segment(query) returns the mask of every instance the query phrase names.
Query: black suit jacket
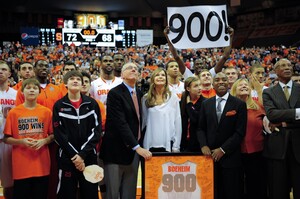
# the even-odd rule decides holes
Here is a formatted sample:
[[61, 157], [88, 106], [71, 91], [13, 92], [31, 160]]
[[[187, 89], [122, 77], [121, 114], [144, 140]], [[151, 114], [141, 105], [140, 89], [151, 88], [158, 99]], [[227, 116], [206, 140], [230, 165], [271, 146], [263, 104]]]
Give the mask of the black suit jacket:
[[300, 163], [300, 120], [295, 120], [295, 109], [300, 107], [300, 85], [295, 83], [293, 84], [289, 101], [286, 100], [282, 87], [278, 84], [275, 86], [268, 88], [263, 91], [263, 104], [268, 118], [272, 123], [276, 123], [287, 122], [287, 128], [279, 127], [280, 132], [275, 132], [271, 134], [266, 136], [263, 154], [265, 157], [275, 159], [284, 159], [286, 154], [287, 149], [290, 139], [291, 141], [293, 150], [297, 161]]
[[212, 150], [221, 147], [225, 151], [225, 155], [220, 159], [220, 165], [225, 168], [231, 168], [241, 166], [241, 158], [240, 145], [243, 138], [245, 136], [247, 120], [247, 112], [246, 103], [235, 97], [229, 95], [227, 100], [223, 111], [221, 117], [219, 124], [217, 120], [216, 107], [216, 97], [209, 98], [203, 102], [201, 107], [198, 127], [197, 131], [198, 139], [201, 148], [204, 146], [208, 146]]
[[[138, 132], [141, 125], [142, 117], [139, 121], [137, 116], [132, 98], [129, 92], [127, 87], [123, 83], [109, 91], [107, 99], [107, 114], [105, 132], [100, 150], [100, 157], [107, 163], [123, 164], [126, 165], [130, 164], [133, 160], [135, 151], [131, 149], [139, 144], [138, 139]], [[140, 116], [142, 116], [141, 111], [141, 92], [137, 90], [138, 103], [139, 103]]]
[[[180, 144], [181, 151], [190, 152], [201, 152], [201, 150], [197, 137], [197, 128], [199, 120], [200, 111], [202, 102], [207, 99], [201, 95], [200, 97], [194, 105], [192, 102], [186, 104], [185, 109], [186, 110], [180, 110], [185, 112], [181, 113], [182, 125], [182, 131], [181, 146]], [[190, 134], [190, 136], [189, 141], [187, 138], [188, 130]]]

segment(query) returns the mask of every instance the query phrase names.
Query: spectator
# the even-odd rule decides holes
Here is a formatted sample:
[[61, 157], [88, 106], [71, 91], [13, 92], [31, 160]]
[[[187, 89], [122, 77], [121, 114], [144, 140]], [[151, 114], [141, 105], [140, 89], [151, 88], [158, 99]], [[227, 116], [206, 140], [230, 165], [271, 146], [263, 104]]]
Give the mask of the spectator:
[[[83, 77], [83, 83], [81, 91], [82, 94], [85, 95], [90, 96], [89, 89], [90, 91], [91, 83], [91, 77], [87, 72], [83, 71], [81, 73]], [[103, 132], [105, 128], [106, 116], [106, 111], [105, 107], [103, 103], [97, 100], [95, 101], [98, 103], [100, 110], [101, 114], [102, 126], [102, 130]]]
[[181, 73], [180, 75], [179, 67], [177, 62], [173, 60], [170, 60], [166, 65], [166, 71], [168, 75], [167, 76], [169, 84], [169, 89], [172, 93], [177, 95], [178, 99], [181, 100], [182, 93], [184, 90], [184, 84], [180, 79]]
[[37, 104], [37, 98], [41, 89], [40, 86], [39, 81], [35, 79], [28, 79], [23, 82], [21, 89], [25, 97], [25, 102], [22, 104], [14, 108], [9, 112], [6, 122], [4, 133], [5, 135], [4, 142], [8, 144], [14, 145], [12, 152], [12, 168], [14, 183], [14, 199], [32, 198], [33, 199], [47, 199], [48, 183], [50, 171], [50, 157], [49, 150], [47, 145], [53, 141], [52, 120], [52, 114], [51, 110], [41, 105]]
[[112, 56], [108, 55], [104, 55], [102, 58], [101, 63], [101, 70], [100, 77], [96, 80], [91, 83], [91, 88], [90, 93], [93, 98], [100, 101], [106, 106], [106, 102], [108, 93], [111, 89], [122, 83], [122, 79], [114, 76], [114, 65], [113, 67], [114, 62]]
[[4, 137], [3, 130], [6, 123], [6, 119], [9, 112], [13, 107], [15, 107], [17, 91], [9, 87], [9, 78], [11, 74], [11, 69], [6, 61], [0, 61], [0, 89], [1, 111], [3, 115], [3, 121], [1, 121], [0, 136], [0, 160], [1, 184], [3, 188], [3, 194], [6, 199], [13, 199], [13, 187], [12, 166], [12, 146], [2, 142]]
[[151, 152], [141, 147], [143, 135], [141, 131], [141, 101], [140, 103], [141, 92], [135, 87], [138, 76], [138, 67], [133, 63], [126, 63], [122, 69], [122, 75], [124, 82], [110, 90], [107, 99], [107, 116], [106, 129], [100, 151], [100, 158], [102, 158], [104, 162], [105, 183], [107, 188], [107, 198], [112, 199], [118, 199], [119, 197], [123, 199], [132, 199], [136, 197], [136, 190], [138, 170], [140, 156], [146, 159], [150, 159], [152, 156]]
[[200, 73], [199, 75], [200, 79], [201, 90], [202, 96], [204, 96], [206, 98], [210, 98], [215, 96], [216, 94], [216, 93], [212, 85], [212, 76], [210, 72], [206, 69], [203, 69]]
[[202, 153], [207, 156], [211, 156], [215, 162], [214, 167], [214, 187], [215, 193], [214, 195], [215, 199], [242, 199], [241, 195], [243, 186], [242, 179], [242, 167], [240, 146], [246, 132], [247, 114], [246, 103], [235, 97], [231, 96], [228, 92], [228, 78], [224, 73], [220, 72], [214, 77], [213, 84], [216, 91], [216, 97], [210, 98], [203, 102], [201, 107], [197, 132], [198, 138]]
[[265, 116], [265, 111], [261, 104], [257, 101], [253, 100], [251, 94], [251, 90], [249, 82], [245, 79], [238, 79], [233, 85], [231, 91], [231, 95], [237, 97], [243, 101], [247, 103], [247, 124], [246, 133], [244, 138], [241, 144], [242, 160], [244, 173], [245, 185], [246, 199], [266, 199], [267, 195], [267, 191], [266, 170], [265, 160], [262, 156], [263, 147], [264, 143], [263, 126], [263, 120]]
[[169, 91], [167, 76], [167, 74], [165, 70], [161, 68], [157, 68], [152, 74], [150, 82], [150, 88], [147, 94], [143, 96], [142, 102], [143, 110], [143, 130], [145, 127], [145, 132], [144, 145], [145, 149], [148, 149], [153, 152], [160, 152], [164, 151], [173, 152], [179, 152], [180, 148], [181, 137], [182, 129], [181, 122], [179, 101], [177, 96]]
[[[76, 70], [76, 66], [74, 62], [69, 62], [71, 61], [67, 62], [62, 66], [62, 75], [64, 76], [67, 72], [71, 71]], [[67, 94], [68, 90], [67, 90], [65, 82], [63, 82], [58, 85], [58, 86], [60, 90], [60, 93], [61, 97], [65, 96]]]
[[101, 128], [101, 119], [100, 110], [97, 102], [93, 99], [80, 93], [82, 88], [83, 78], [80, 72], [76, 71], [69, 71], [64, 77], [68, 90], [68, 94], [56, 102], [53, 108], [53, 117], [54, 137], [59, 146], [58, 169], [59, 167], [59, 183], [57, 195], [58, 199], [66, 199], [64, 198], [76, 199], [76, 190], [79, 183], [80, 197], [83, 198], [98, 199], [98, 185], [87, 181], [84, 177], [82, 173], [86, 166], [97, 164], [97, 160], [96, 147], [99, 142], [102, 129]]
[[225, 68], [224, 72], [228, 78], [228, 89], [230, 90], [232, 86], [239, 77], [239, 73], [237, 69], [233, 67], [228, 67], [226, 68]]
[[278, 199], [289, 198], [290, 189], [292, 186], [293, 192], [293, 198], [300, 198], [300, 185], [299, 181], [300, 177], [300, 145], [298, 144], [300, 141], [299, 133], [300, 129], [300, 121], [299, 123], [300, 115], [300, 88], [299, 84], [295, 83], [291, 80], [293, 70], [292, 69], [292, 65], [288, 59], [281, 59], [274, 64], [274, 69], [279, 81], [277, 85], [268, 88], [263, 91], [263, 104], [265, 108], [267, 116], [271, 123], [278, 124], [279, 132], [275, 132], [267, 136], [264, 148], [263, 154], [267, 159], [267, 167], [270, 199]]
[[300, 75], [297, 73], [293, 73], [292, 77], [291, 78], [293, 82], [298, 83], [300, 84]]
[[252, 65], [250, 69], [249, 81], [252, 91], [251, 89], [251, 94], [252, 98], [262, 104], [262, 91], [268, 87], [266, 86], [265, 85], [265, 71], [263, 67], [259, 64], [254, 64], [256, 65]]
[[182, 131], [182, 135], [180, 147], [180, 150], [184, 152], [201, 152], [200, 144], [199, 143], [197, 138], [197, 134], [196, 132], [199, 119], [199, 114], [202, 102], [206, 99], [206, 98], [201, 95], [201, 87], [199, 78], [195, 77], [191, 76], [193, 77], [189, 77], [184, 81], [185, 90], [182, 95], [181, 104], [181, 109]]
[[32, 64], [33, 63], [28, 62], [24, 62], [20, 64], [19, 71], [18, 70], [19, 79], [18, 83], [13, 87], [15, 90], [19, 90], [17, 89], [21, 88], [22, 84], [22, 80], [25, 80], [31, 78], [35, 76], [34, 70], [33, 70], [34, 68]]
[[124, 60], [124, 56], [122, 54], [118, 53], [116, 53], [116, 55], [115, 53], [113, 57], [114, 63], [114, 76], [117, 77], [121, 77], [121, 72], [122, 66], [123, 66], [125, 62]]

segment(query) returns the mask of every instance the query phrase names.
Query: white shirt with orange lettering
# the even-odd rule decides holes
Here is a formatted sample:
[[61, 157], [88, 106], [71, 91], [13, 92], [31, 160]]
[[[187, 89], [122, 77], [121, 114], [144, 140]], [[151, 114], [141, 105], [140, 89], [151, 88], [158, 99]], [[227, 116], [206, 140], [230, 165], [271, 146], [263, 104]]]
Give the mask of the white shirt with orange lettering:
[[10, 110], [15, 106], [17, 91], [12, 88], [9, 87], [6, 91], [0, 91], [0, 103], [2, 107], [2, 111], [3, 117], [2, 125], [0, 127], [0, 139], [3, 139], [4, 135], [3, 132], [6, 120], [6, 118], [8, 114], [9, 110]]
[[[0, 142], [0, 176], [1, 184], [4, 188], [11, 187], [13, 186], [12, 169], [12, 145], [6, 144], [4, 142]], [[11, 109], [15, 107], [16, 103], [16, 99], [17, 91], [10, 87], [5, 91], [0, 91], [0, 102], [3, 116], [2, 125], [0, 125], [0, 139], [3, 139], [4, 135], [3, 133], [8, 113]]]
[[109, 91], [113, 88], [117, 86], [123, 82], [123, 80], [122, 79], [118, 77], [114, 77], [114, 79], [110, 80], [105, 80], [101, 77], [91, 82], [91, 86], [90, 93], [91, 97], [102, 102], [105, 106], [106, 107], [107, 96]]
[[180, 81], [178, 84], [169, 84], [169, 88], [172, 93], [176, 94], [179, 99], [180, 101], [181, 99], [182, 93], [183, 93], [185, 89], [184, 88], [184, 83]]

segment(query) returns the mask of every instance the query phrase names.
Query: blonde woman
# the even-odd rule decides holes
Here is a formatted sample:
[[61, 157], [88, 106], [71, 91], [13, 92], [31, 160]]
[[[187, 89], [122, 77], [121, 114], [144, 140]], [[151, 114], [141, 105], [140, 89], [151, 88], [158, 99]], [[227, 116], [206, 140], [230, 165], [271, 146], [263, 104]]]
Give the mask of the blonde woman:
[[244, 170], [246, 194], [248, 199], [262, 199], [266, 198], [266, 180], [264, 158], [262, 157], [262, 153], [264, 145], [263, 124], [263, 119], [265, 116], [265, 111], [263, 107], [258, 102], [254, 101], [251, 95], [251, 90], [250, 85], [247, 79], [238, 79], [232, 86], [231, 91], [231, 95], [235, 96], [246, 102], [247, 106], [247, 123], [246, 134], [241, 144], [242, 161]]
[[144, 95], [142, 100], [143, 112], [143, 128], [145, 131], [145, 135], [143, 144], [145, 149], [148, 149], [152, 152], [179, 152], [181, 139], [181, 121], [179, 101], [178, 97], [170, 92], [168, 85], [167, 74], [165, 70], [161, 68], [157, 68], [152, 74], [150, 80], [150, 87], [148, 93]]

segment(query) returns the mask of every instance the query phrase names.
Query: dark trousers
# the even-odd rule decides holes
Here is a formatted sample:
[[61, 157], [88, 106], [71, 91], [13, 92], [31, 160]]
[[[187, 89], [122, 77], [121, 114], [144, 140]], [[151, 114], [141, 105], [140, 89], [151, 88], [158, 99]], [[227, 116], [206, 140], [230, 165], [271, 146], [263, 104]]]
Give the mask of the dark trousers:
[[262, 157], [262, 152], [256, 152], [254, 153], [249, 154], [243, 153], [242, 155], [242, 159], [244, 175], [245, 189], [246, 199], [266, 199], [267, 197], [267, 187], [266, 162], [265, 158]]
[[293, 198], [296, 199], [300, 199], [300, 164], [295, 158], [294, 151], [293, 153], [291, 142], [289, 142], [289, 145], [286, 153], [286, 157], [282, 160], [268, 159], [268, 165], [267, 163], [268, 173], [269, 196], [269, 199], [290, 199], [289, 194], [291, 190], [292, 187], [293, 189]]
[[240, 199], [242, 198], [243, 186], [242, 173], [242, 169], [241, 167], [229, 168], [223, 168], [218, 162], [214, 164], [214, 194], [214, 198], [217, 199]]
[[58, 191], [57, 198], [60, 199], [76, 199], [77, 195], [78, 186], [79, 184], [79, 194], [81, 199], [98, 199], [98, 183], [91, 183], [87, 181], [84, 177], [83, 172], [81, 172], [74, 167], [68, 170], [59, 170], [59, 178]]
[[58, 171], [57, 160], [56, 156], [58, 149], [58, 145], [54, 142], [53, 142], [48, 145], [49, 147], [50, 158], [51, 162], [50, 171], [49, 179], [48, 190], [48, 199], [56, 199], [57, 196], [56, 195], [58, 180]]
[[14, 180], [14, 189], [13, 198], [16, 199], [47, 199], [48, 184], [49, 178], [48, 176], [44, 176], [42, 177], [35, 177], [17, 180]]

